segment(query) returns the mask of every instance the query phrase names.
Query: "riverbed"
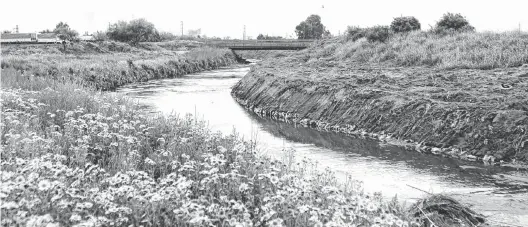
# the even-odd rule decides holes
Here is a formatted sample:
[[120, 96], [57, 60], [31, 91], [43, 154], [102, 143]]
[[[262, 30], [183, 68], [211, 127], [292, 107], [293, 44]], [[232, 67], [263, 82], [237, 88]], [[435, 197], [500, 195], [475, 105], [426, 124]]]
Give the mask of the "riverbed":
[[259, 117], [247, 111], [230, 96], [231, 89], [249, 70], [250, 66], [238, 66], [188, 75], [180, 78], [157, 80], [132, 84], [119, 88], [116, 92], [137, 99], [146, 112], [184, 115], [191, 114], [200, 119], [205, 120], [213, 131], [219, 131], [226, 134], [235, 131], [245, 138], [258, 141], [260, 151], [274, 157], [281, 158], [285, 149], [294, 148], [297, 160], [305, 157], [317, 162], [321, 169], [327, 167], [336, 172], [339, 179], [343, 179], [349, 175], [355, 179], [363, 181], [365, 191], [380, 192], [388, 198], [395, 196], [409, 204], [429, 193], [446, 193], [466, 204], [471, 204], [473, 209], [488, 216], [492, 223], [516, 226], [528, 226], [528, 183], [523, 172], [513, 169], [494, 166], [487, 166], [483, 164], [439, 157], [405, 150], [399, 147], [366, 138], [347, 136], [338, 133], [317, 131], [313, 129], [290, 125]]

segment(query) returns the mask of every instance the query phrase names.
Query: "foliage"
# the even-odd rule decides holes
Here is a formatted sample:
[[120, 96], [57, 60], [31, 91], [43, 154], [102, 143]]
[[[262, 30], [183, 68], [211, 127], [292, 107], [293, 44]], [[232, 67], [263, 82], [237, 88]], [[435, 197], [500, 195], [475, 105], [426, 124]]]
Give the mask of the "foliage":
[[347, 27], [346, 36], [347, 40], [350, 40], [355, 41], [364, 37], [365, 35], [364, 29], [361, 28], [356, 26], [349, 26]]
[[365, 36], [369, 42], [385, 42], [389, 39], [390, 35], [390, 30], [388, 26], [376, 26], [366, 29]]
[[266, 35], [260, 34], [257, 36], [257, 40], [274, 40], [281, 39], [284, 37], [278, 36], [270, 36]]
[[295, 27], [296, 31], [295, 31], [298, 37], [298, 39], [320, 39], [325, 35], [329, 35], [329, 33], [325, 28], [325, 27], [321, 22], [321, 17], [318, 15], [313, 14], [315, 15], [310, 15], [306, 20], [301, 22], [300, 24]]
[[56, 26], [53, 32], [58, 35], [59, 39], [64, 40], [72, 41], [78, 37], [78, 32], [70, 28], [68, 24], [63, 22], [59, 22]]
[[106, 32], [102, 31], [97, 31], [93, 34], [94, 40], [99, 41], [104, 41], [108, 40], [108, 36], [107, 36]]
[[[234, 63], [232, 52], [226, 49], [204, 48], [195, 48], [183, 55], [168, 51], [141, 51], [126, 44], [110, 42], [104, 42], [99, 44], [87, 44], [83, 46], [74, 45], [71, 50], [79, 48], [99, 50], [103, 52], [111, 52], [106, 54], [86, 54], [80, 60], [76, 55], [52, 54], [44, 54], [24, 56], [6, 56], [2, 58], [2, 67], [25, 71], [29, 74], [33, 74], [37, 76], [47, 76], [63, 80], [74, 81], [102, 90], [112, 90], [119, 86], [129, 83], [155, 79], [170, 78], [201, 71], [214, 69]], [[140, 53], [118, 53], [124, 51]]]
[[170, 32], [159, 32], [159, 37], [160, 41], [167, 41], [176, 40], [177, 38], [177, 36]]
[[130, 43], [136, 46], [139, 42], [154, 41], [159, 41], [159, 35], [154, 25], [146, 20], [142, 18], [140, 19], [136, 19], [129, 22], [124, 21], [120, 21], [110, 26], [107, 32], [107, 36], [111, 39], [117, 41]]
[[476, 29], [472, 26], [471, 26], [469, 22], [465, 17], [460, 14], [455, 14], [451, 13], [447, 12], [449, 13], [444, 14], [442, 18], [438, 21], [434, 30], [436, 33], [463, 32], [470, 32], [475, 30]]
[[398, 17], [393, 20], [390, 26], [391, 30], [396, 33], [403, 32], [408, 32], [421, 29], [421, 25], [419, 21], [414, 17], [410, 16], [406, 17]]
[[98, 93], [71, 82], [62, 83], [47, 77], [28, 78], [17, 74], [13, 69], [1, 72], [7, 79], [2, 81], [2, 122], [3, 154], [1, 159], [2, 207], [2, 226], [128, 226], [132, 225], [155, 226], [318, 226], [372, 225], [408, 226], [409, 222], [396, 203], [386, 203], [380, 194], [364, 194], [360, 183], [352, 180], [346, 185], [339, 185], [332, 171], [320, 171], [308, 160], [296, 160], [291, 150], [283, 161], [273, 160], [261, 155], [252, 143], [241, 140], [238, 136], [210, 133], [204, 123], [190, 117], [182, 118], [171, 116], [146, 117], [134, 104], [119, 96]]
[[9, 30], [6, 30], [2, 31], [2, 34], [8, 34], [13, 33]]

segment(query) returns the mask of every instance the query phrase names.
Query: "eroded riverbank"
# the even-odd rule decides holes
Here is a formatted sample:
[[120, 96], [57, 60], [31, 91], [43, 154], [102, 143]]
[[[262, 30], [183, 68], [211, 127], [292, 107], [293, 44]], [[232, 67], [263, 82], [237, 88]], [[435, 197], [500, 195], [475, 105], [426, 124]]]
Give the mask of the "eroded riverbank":
[[473, 209], [489, 216], [490, 220], [515, 224], [528, 223], [524, 214], [528, 211], [526, 205], [526, 186], [519, 182], [506, 180], [519, 175], [517, 170], [466, 161], [451, 159], [408, 151], [399, 147], [359, 136], [349, 136], [339, 133], [315, 130], [260, 117], [245, 110], [230, 95], [231, 88], [250, 70], [247, 66], [242, 68], [230, 68], [188, 75], [180, 78], [150, 81], [128, 85], [118, 90], [119, 93], [138, 99], [147, 111], [155, 113], [161, 111], [167, 114], [174, 113], [181, 115], [189, 113], [207, 121], [212, 130], [230, 134], [234, 129], [245, 138], [257, 139], [260, 145], [259, 150], [272, 157], [281, 157], [284, 148], [294, 148], [299, 161], [304, 157], [318, 161], [321, 169], [327, 167], [336, 172], [338, 178], [343, 179], [348, 175], [355, 179], [363, 181], [363, 186], [366, 191], [373, 192], [380, 191], [389, 199], [396, 194], [400, 200], [411, 203], [428, 194], [408, 186], [409, 185], [429, 192], [449, 194], [465, 204], [473, 204]]
[[[526, 162], [528, 154], [528, 67], [523, 67], [495, 70], [441, 70], [423, 67], [393, 68], [384, 68], [360, 67], [332, 62], [330, 66], [308, 66], [299, 59], [291, 57], [278, 59], [269, 59], [251, 70], [233, 89], [232, 94], [246, 108], [260, 115], [296, 124], [306, 125], [315, 128], [353, 134], [361, 134], [384, 140], [396, 139], [412, 149], [422, 153], [429, 153], [468, 160], [481, 160], [491, 164], [503, 162]], [[514, 84], [513, 89], [500, 87], [505, 84]]]

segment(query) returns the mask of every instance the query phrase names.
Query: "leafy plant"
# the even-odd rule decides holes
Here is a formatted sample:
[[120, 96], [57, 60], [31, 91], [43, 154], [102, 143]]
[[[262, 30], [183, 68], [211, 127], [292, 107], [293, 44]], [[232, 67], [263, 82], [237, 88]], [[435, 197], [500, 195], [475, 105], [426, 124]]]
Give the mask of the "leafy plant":
[[414, 17], [410, 16], [406, 17], [398, 17], [393, 20], [390, 26], [391, 30], [396, 33], [403, 32], [407, 32], [415, 30], [419, 30], [421, 29], [421, 25], [419, 21]]

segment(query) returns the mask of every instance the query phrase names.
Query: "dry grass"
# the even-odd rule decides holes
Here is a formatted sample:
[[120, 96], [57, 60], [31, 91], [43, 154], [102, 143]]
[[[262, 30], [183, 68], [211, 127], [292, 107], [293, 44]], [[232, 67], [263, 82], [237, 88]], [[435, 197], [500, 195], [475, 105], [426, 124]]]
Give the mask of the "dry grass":
[[429, 66], [447, 69], [459, 68], [488, 69], [519, 66], [528, 63], [528, 34], [515, 32], [497, 33], [458, 33], [447, 35], [439, 35], [427, 32], [417, 31], [405, 34], [393, 34], [387, 42], [369, 42], [364, 39], [360, 39], [356, 41], [347, 41], [343, 39], [330, 41], [322, 47], [316, 47], [308, 51], [312, 58], [320, 58], [354, 62], [360, 64], [377, 64], [395, 66]]
[[229, 50], [204, 47], [205, 48], [197, 48], [183, 54], [178, 54], [172, 51], [146, 51], [100, 54], [86, 54], [80, 55], [45, 53], [46, 54], [12, 55], [2, 56], [1, 64], [2, 68], [12, 68], [23, 73], [25, 75], [30, 75], [51, 77], [57, 80], [66, 81], [74, 81], [101, 90], [111, 90], [128, 83], [143, 81], [154, 79], [171, 78], [205, 70], [209, 70], [235, 63], [235, 59], [233, 55]]

